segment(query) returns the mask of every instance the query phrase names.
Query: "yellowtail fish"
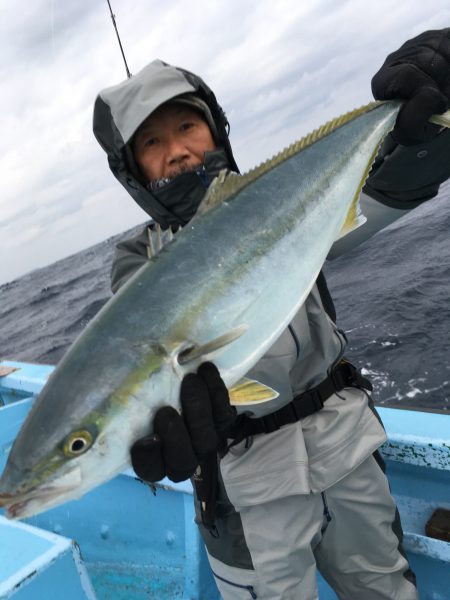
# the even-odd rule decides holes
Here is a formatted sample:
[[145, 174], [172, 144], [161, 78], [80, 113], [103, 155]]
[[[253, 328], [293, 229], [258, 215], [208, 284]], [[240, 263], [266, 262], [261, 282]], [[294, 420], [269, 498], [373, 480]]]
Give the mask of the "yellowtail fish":
[[[255, 402], [266, 402], [278, 393], [244, 376], [268, 350], [295, 315], [309, 293], [334, 241], [363, 222], [358, 206], [359, 194], [381, 142], [394, 125], [401, 103], [373, 103], [333, 120], [243, 176], [220, 174], [212, 184], [195, 218], [155, 257], [142, 267], [89, 324], [52, 374], [32, 408], [14, 444], [0, 482], [0, 501], [11, 518], [27, 517], [74, 498], [115, 476], [129, 465], [129, 449], [135, 440], [146, 434], [156, 409], [168, 403], [178, 409], [181, 378], [207, 359], [214, 361], [230, 391], [231, 401], [242, 409]], [[450, 127], [450, 115], [437, 115], [433, 121]]]

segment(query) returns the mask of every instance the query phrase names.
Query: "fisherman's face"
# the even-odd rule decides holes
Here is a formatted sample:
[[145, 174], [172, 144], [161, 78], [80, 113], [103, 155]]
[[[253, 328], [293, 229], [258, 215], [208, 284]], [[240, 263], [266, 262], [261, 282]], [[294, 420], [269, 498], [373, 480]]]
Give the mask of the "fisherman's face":
[[176, 103], [166, 103], [153, 112], [144, 122], [135, 134], [132, 145], [135, 160], [147, 182], [162, 178], [172, 178], [203, 163], [204, 153], [215, 149], [215, 144], [209, 127], [201, 114], [187, 106]]

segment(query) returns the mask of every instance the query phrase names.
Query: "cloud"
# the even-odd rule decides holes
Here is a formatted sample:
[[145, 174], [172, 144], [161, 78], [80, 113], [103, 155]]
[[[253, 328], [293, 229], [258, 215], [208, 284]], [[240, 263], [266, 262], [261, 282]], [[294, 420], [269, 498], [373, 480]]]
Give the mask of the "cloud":
[[[388, 53], [410, 37], [426, 29], [449, 26], [450, 12], [447, 0], [414, 1], [402, 3], [384, 0], [373, 2], [314, 0], [308, 3], [295, 0], [230, 2], [223, 0], [196, 1], [188, 4], [179, 0], [135, 0], [113, 0], [113, 8], [131, 72], [136, 72], [156, 56], [200, 74], [215, 91], [231, 122], [231, 138], [240, 167], [246, 169], [268, 157], [324, 121], [370, 100], [370, 79]], [[1, 76], [4, 83], [0, 97], [2, 128], [0, 143], [2, 190], [0, 197], [0, 254], [9, 253], [7, 268], [2, 265], [0, 282], [79, 250], [147, 218], [109, 173], [105, 157], [91, 133], [92, 105], [99, 90], [125, 79], [125, 71], [106, 2], [83, 1], [62, 3], [55, 0], [42, 0], [17, 6], [2, 0]]]

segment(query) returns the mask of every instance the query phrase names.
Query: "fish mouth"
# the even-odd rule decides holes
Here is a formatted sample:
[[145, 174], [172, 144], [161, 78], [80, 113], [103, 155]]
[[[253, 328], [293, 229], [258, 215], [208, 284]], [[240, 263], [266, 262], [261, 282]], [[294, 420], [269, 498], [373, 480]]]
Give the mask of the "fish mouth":
[[17, 519], [32, 515], [42, 511], [57, 503], [54, 501], [62, 495], [72, 491], [77, 486], [74, 485], [70, 486], [48, 486], [33, 490], [24, 494], [12, 495], [6, 495], [0, 498], [0, 506], [4, 507], [6, 511], [6, 517], [12, 519]]
[[[52, 484], [37, 486], [25, 492], [13, 493], [0, 493], [0, 506], [6, 510], [5, 516], [10, 519], [18, 519], [32, 516], [58, 504], [62, 503], [67, 495], [71, 493], [74, 489], [79, 488], [80, 480], [79, 468], [70, 473], [71, 483], [56, 482]], [[61, 478], [65, 480], [67, 476]]]

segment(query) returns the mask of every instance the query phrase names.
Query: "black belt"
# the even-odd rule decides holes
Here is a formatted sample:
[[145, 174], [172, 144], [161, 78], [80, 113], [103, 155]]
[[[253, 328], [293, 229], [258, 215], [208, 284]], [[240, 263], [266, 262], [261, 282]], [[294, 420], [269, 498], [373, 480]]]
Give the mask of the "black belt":
[[251, 418], [246, 415], [240, 415], [231, 429], [227, 433], [227, 437], [233, 439], [233, 445], [247, 437], [264, 433], [272, 433], [285, 425], [294, 423], [322, 409], [326, 400], [336, 392], [340, 391], [347, 387], [359, 387], [372, 391], [372, 386], [369, 380], [362, 376], [359, 370], [344, 359], [329, 373], [326, 379], [316, 386], [298, 395], [288, 404], [270, 414], [257, 418]]
[[[371, 382], [361, 375], [360, 371], [344, 359], [329, 373], [326, 379], [313, 388], [295, 397], [291, 402], [280, 409], [260, 418], [250, 418], [246, 415], [239, 415], [231, 428], [227, 429], [226, 437], [233, 442], [226, 446], [225, 440], [223, 446], [219, 449], [219, 453], [222, 458], [230, 448], [244, 439], [254, 435], [271, 433], [277, 430], [282, 426], [296, 422], [322, 409], [328, 398], [347, 387], [357, 387], [372, 390]], [[217, 460], [214, 454], [202, 462], [200, 477], [194, 476], [194, 483], [200, 507], [201, 521], [214, 538], [218, 536], [215, 524], [216, 514], [217, 479]]]

